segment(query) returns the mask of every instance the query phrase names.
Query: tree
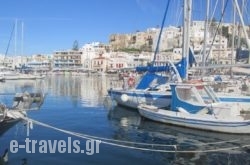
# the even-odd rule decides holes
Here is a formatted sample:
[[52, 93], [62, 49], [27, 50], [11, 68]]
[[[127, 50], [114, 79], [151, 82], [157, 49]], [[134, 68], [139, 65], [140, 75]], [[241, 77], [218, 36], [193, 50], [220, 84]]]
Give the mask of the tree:
[[72, 50], [78, 51], [79, 49], [79, 45], [77, 40], [75, 40], [73, 44], [73, 46]]
[[228, 40], [229, 36], [229, 27], [223, 26], [222, 27], [222, 36], [226, 37]]

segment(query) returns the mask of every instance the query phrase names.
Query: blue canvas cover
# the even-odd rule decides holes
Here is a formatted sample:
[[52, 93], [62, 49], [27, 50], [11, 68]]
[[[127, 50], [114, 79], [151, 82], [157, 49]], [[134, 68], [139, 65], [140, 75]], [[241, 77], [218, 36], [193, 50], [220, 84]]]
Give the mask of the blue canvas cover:
[[161, 76], [154, 73], [147, 72], [142, 78], [138, 85], [137, 85], [136, 89], [144, 89], [148, 88], [153, 81], [154, 80], [156, 79], [157, 80], [157, 84], [162, 84], [166, 83], [167, 79], [166, 77]]
[[180, 100], [179, 98], [176, 90], [177, 86], [173, 84], [169, 86], [171, 86], [172, 95], [171, 104], [171, 110], [176, 111], [178, 111], [178, 107], [181, 107], [188, 111], [190, 113], [196, 113], [205, 107], [205, 105], [199, 105], [191, 104], [187, 102]]
[[[136, 67], [136, 71], [139, 72], [145, 72], [147, 71], [152, 73], [157, 72], [170, 71], [170, 66], [166, 65], [164, 66], [146, 66]], [[182, 58], [181, 61], [180, 61], [175, 64], [174, 64], [177, 69], [179, 73], [181, 78], [184, 79], [186, 78], [186, 73], [187, 71], [186, 66], [187, 68], [187, 63], [186, 58]], [[194, 57], [193, 53], [190, 48], [189, 51], [189, 56], [188, 54], [189, 62], [189, 67], [193, 67], [191, 66], [196, 63], [196, 61]]]

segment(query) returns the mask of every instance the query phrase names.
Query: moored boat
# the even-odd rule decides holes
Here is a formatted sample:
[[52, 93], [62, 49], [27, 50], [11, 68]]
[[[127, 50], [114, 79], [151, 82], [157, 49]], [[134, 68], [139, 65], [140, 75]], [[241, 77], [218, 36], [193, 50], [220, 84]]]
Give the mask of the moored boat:
[[[229, 104], [220, 102], [216, 96], [213, 91], [206, 86], [202, 84], [196, 84], [183, 83], [179, 84], [172, 84], [171, 87], [172, 92], [171, 109], [165, 109], [159, 108], [155, 106], [142, 104], [138, 106], [139, 111], [142, 116], [149, 119], [159, 122], [197, 129], [226, 133], [245, 134], [250, 134], [250, 122], [249, 117], [245, 115], [240, 113], [240, 108], [235, 104]], [[200, 88], [203, 88], [202, 95]], [[208, 95], [204, 98], [204, 93]]]
[[0, 105], [0, 135], [4, 133], [9, 128], [14, 125], [18, 122], [24, 119], [27, 115], [26, 111], [29, 110], [38, 110], [41, 106], [43, 103], [45, 95], [44, 94], [39, 92], [35, 93], [31, 93], [25, 92], [23, 93], [16, 93], [16, 94], [13, 100], [13, 105], [10, 107], [5, 106], [7, 105], [1, 104]]
[[[152, 105], [156, 105], [159, 107], [167, 107], [170, 105], [171, 95], [171, 91], [169, 85], [165, 85], [171, 82], [180, 82], [182, 81], [180, 76], [179, 73], [178, 69], [181, 69], [182, 63], [183, 63], [185, 59], [182, 59], [181, 61], [174, 65], [171, 61], [167, 61], [168, 64], [165, 66], [157, 69], [157, 67], [153, 68], [153, 67], [145, 73], [135, 88], [134, 78], [130, 77], [126, 79], [124, 79], [124, 82], [123, 87], [119, 88], [112, 88], [108, 90], [108, 93], [110, 97], [114, 100], [120, 105], [136, 109], [138, 105], [142, 103], [146, 103]], [[172, 73], [167, 76], [168, 75], [159, 75], [160, 72], [167, 72]]]
[[0, 135], [4, 133], [6, 131], [11, 127], [17, 123], [22, 120], [22, 118], [26, 117], [26, 111], [14, 110], [8, 109], [5, 105], [1, 104], [0, 107]]

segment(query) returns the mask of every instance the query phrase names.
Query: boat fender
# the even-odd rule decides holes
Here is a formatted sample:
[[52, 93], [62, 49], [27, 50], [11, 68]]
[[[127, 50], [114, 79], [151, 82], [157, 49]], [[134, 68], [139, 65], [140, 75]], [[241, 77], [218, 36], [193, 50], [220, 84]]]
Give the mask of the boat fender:
[[129, 99], [127, 94], [122, 94], [121, 97], [121, 99], [123, 102], [127, 102], [128, 100]]

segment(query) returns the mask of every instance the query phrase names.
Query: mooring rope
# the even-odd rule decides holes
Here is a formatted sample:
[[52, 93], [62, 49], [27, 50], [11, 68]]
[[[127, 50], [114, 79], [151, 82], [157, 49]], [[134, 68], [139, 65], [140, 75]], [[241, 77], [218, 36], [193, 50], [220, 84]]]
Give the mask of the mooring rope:
[[[168, 153], [205, 153], [212, 152], [227, 151], [231, 150], [240, 149], [248, 147], [250, 147], [250, 145], [241, 145], [232, 147], [218, 148], [214, 149], [198, 150], [177, 150], [182, 146], [178, 145], [173, 145], [157, 144], [141, 143], [125, 141], [112, 139], [105, 138], [94, 136], [79, 133], [58, 128], [45, 123], [40, 122], [36, 120], [25, 117], [20, 115], [20, 116], [23, 120], [28, 121], [28, 126], [27, 124], [28, 127], [30, 123], [34, 123], [41, 126], [55, 130], [61, 132], [77, 137], [84, 139], [91, 140], [99, 141], [100, 139], [102, 144], [105, 144], [118, 147], [130, 149], [145, 151], [157, 152]], [[211, 143], [207, 143], [199, 144], [202, 146], [214, 144], [220, 144], [234, 142], [241, 141], [241, 139], [234, 139], [234, 140], [215, 142]], [[126, 145], [124, 144], [129, 144], [145, 146], [158, 147], [170, 147], [173, 149], [171, 150], [155, 149], [151, 148], [139, 147]], [[122, 144], [117, 144], [119, 143], [124, 143]]]

